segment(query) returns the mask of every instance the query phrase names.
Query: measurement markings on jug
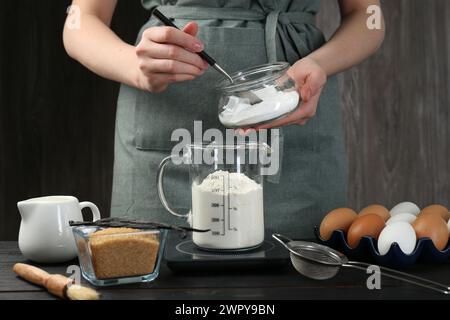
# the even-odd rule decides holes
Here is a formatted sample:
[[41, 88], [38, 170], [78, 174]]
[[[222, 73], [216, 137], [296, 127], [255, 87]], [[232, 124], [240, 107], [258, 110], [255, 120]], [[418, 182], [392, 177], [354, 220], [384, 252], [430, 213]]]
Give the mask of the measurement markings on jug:
[[[225, 176], [222, 176], [223, 184], [222, 195], [223, 193], [223, 234], [221, 235], [225, 236], [226, 234], [226, 221], [225, 223], [226, 216], [225, 209], [226, 199], [227, 197], [229, 201], [229, 198], [230, 194], [228, 194], [228, 198], [225, 191], [226, 190], [227, 190], [225, 183]], [[229, 176], [229, 175], [230, 174], [226, 175]]]

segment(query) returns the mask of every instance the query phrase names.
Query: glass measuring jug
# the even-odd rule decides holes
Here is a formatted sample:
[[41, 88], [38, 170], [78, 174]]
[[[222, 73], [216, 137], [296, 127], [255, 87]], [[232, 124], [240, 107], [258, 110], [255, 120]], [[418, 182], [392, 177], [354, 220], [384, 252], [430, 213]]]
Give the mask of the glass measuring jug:
[[212, 144], [192, 145], [185, 147], [182, 158], [183, 165], [189, 165], [190, 179], [190, 185], [192, 196], [191, 210], [187, 213], [178, 213], [169, 205], [164, 192], [164, 176], [167, 165], [178, 157], [173, 155], [163, 160], [160, 166], [158, 174], [158, 193], [162, 204], [169, 213], [178, 217], [185, 217], [192, 227], [210, 231], [206, 233], [193, 233], [193, 243], [200, 248], [208, 250], [249, 250], [260, 246], [264, 240], [264, 218], [263, 179], [262, 170], [270, 153], [270, 147], [265, 144], [252, 143], [231, 145]]

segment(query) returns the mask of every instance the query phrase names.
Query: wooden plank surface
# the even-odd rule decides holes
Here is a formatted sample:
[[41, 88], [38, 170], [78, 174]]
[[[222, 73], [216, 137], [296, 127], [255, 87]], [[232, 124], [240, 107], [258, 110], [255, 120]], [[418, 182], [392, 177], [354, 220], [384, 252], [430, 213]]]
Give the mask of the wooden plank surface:
[[[283, 270], [270, 272], [198, 273], [173, 273], [163, 263], [159, 277], [155, 282], [147, 284], [134, 284], [117, 287], [99, 288], [103, 299], [167, 299], [171, 300], [214, 299], [224, 299], [241, 300], [264, 299], [286, 300], [293, 299], [393, 299], [447, 299], [447, 297], [436, 293], [409, 285], [396, 280], [382, 279], [382, 291], [369, 291], [366, 286], [366, 273], [357, 270], [343, 269], [336, 278], [325, 281], [313, 281], [298, 275], [292, 267]], [[19, 252], [16, 242], [0, 242], [0, 300], [17, 299], [33, 299], [42, 300], [54, 299], [41, 289], [16, 277], [12, 270], [12, 266], [17, 262], [26, 262]], [[448, 272], [449, 264], [436, 266], [426, 265], [419, 265], [409, 271], [416, 275], [423, 276], [439, 282], [450, 283]], [[39, 266], [49, 272], [64, 274], [69, 264], [77, 264], [75, 261], [68, 264], [49, 266]], [[82, 284], [89, 286], [84, 279]]]
[[[382, 0], [387, 28], [385, 43], [377, 54], [359, 66], [341, 75], [341, 92], [344, 114], [344, 123], [349, 162], [350, 185], [348, 197], [350, 206], [359, 209], [371, 203], [378, 203], [391, 206], [401, 201], [410, 200], [422, 206], [437, 202], [447, 206], [450, 204], [450, 130], [448, 124], [450, 120], [450, 84], [449, 79], [450, 63], [450, 1], [444, 0], [423, 1], [419, 0]], [[337, 1], [323, 0], [319, 22], [329, 37], [339, 23]]]

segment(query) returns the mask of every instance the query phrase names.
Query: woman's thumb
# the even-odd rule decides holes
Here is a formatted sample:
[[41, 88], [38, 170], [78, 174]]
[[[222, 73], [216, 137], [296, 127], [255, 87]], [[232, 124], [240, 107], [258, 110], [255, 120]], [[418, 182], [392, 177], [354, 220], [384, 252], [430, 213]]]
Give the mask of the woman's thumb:
[[198, 31], [198, 24], [195, 22], [189, 22], [183, 29], [184, 32], [195, 37], [197, 35]]
[[324, 77], [320, 72], [314, 71], [312, 71], [307, 75], [305, 79], [304, 84], [301, 88], [301, 92], [302, 98], [305, 102], [309, 100], [314, 96], [318, 94], [326, 81], [326, 76], [324, 79]]

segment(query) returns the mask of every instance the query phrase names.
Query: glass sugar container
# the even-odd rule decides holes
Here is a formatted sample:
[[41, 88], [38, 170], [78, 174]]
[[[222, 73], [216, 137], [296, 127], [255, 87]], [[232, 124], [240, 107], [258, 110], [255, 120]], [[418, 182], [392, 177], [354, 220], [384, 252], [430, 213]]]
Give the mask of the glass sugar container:
[[233, 83], [226, 79], [219, 83], [218, 88], [220, 92], [220, 96], [218, 112], [220, 121], [226, 128], [250, 128], [277, 120], [287, 116], [297, 110], [301, 102], [301, 99], [294, 81], [287, 73], [290, 67], [288, 63], [282, 62], [272, 63], [247, 69], [231, 75], [233, 79]]
[[96, 286], [109, 286], [134, 283], [144, 283], [153, 281], [158, 277], [161, 261], [164, 253], [164, 249], [167, 235], [167, 230], [146, 230], [142, 231], [128, 228], [105, 228], [86, 226], [73, 228], [73, 232], [78, 252], [78, 257], [83, 277], [92, 284]]

